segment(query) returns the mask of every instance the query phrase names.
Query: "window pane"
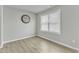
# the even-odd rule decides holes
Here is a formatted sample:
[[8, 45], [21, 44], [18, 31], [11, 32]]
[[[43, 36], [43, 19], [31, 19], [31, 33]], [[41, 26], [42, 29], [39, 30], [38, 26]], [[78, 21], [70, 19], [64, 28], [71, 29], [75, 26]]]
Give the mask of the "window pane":
[[44, 31], [48, 31], [48, 24], [41, 24], [41, 30]]
[[41, 16], [41, 23], [48, 23], [48, 15], [43, 15], [45, 16]]
[[49, 31], [51, 32], [55, 32], [60, 33], [60, 25], [58, 24], [50, 24], [49, 27], [50, 28]]
[[52, 32], [56, 32], [60, 34], [60, 10], [58, 10], [58, 11], [49, 15], [49, 31]]
[[60, 11], [57, 11], [57, 12], [50, 14], [49, 15], [49, 23], [60, 23]]
[[41, 30], [44, 31], [48, 31], [48, 15], [43, 15], [45, 16], [41, 16]]

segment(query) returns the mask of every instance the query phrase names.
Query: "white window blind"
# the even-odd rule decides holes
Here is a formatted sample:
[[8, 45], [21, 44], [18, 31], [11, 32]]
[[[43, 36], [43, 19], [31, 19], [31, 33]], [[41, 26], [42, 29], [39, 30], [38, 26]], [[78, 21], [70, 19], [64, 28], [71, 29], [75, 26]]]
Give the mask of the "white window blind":
[[41, 16], [41, 31], [54, 32], [61, 34], [60, 33], [60, 10], [56, 11], [56, 12], [45, 15]]
[[51, 32], [55, 32], [60, 33], [60, 11], [56, 11], [55, 13], [49, 14], [49, 31]]
[[43, 15], [45, 16], [41, 16], [41, 30], [44, 31], [48, 31], [48, 15]]

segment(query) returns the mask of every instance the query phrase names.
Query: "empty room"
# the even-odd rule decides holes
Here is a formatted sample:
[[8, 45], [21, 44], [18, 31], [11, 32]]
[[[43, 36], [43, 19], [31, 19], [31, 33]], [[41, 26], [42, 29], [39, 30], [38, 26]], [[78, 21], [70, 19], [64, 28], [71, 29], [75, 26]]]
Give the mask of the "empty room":
[[79, 23], [79, 5], [0, 5], [0, 53], [78, 53], [79, 51], [79, 25], [78, 27]]

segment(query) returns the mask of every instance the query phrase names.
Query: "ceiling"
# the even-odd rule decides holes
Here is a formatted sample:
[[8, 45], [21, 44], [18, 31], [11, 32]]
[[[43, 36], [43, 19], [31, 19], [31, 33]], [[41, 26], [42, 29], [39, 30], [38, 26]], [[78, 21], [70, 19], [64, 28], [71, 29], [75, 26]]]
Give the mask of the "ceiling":
[[48, 9], [54, 7], [56, 5], [8, 5], [8, 7], [19, 8], [20, 9], [24, 9], [31, 12], [36, 13], [38, 13]]

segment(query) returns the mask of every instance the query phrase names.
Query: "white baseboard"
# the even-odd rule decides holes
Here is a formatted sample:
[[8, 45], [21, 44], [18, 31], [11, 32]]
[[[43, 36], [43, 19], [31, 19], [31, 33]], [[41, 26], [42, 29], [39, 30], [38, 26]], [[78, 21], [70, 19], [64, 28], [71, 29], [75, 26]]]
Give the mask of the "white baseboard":
[[69, 45], [65, 44], [64, 43], [53, 40], [50, 39], [46, 37], [44, 37], [40, 35], [37, 36], [45, 39], [56, 43], [60, 45], [62, 45], [71, 49], [76, 50], [74, 51], [79, 52], [79, 49], [77, 48], [75, 48]]
[[34, 37], [36, 35], [30, 35], [32, 36], [28, 36], [21, 38], [15, 39], [7, 41], [4, 41], [3, 44], [4, 44], [16, 41], [21, 40], [27, 38]]

